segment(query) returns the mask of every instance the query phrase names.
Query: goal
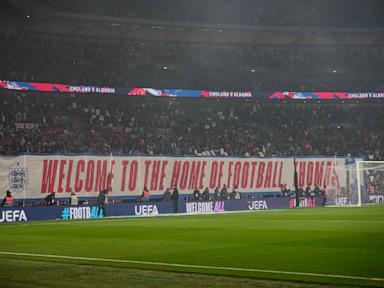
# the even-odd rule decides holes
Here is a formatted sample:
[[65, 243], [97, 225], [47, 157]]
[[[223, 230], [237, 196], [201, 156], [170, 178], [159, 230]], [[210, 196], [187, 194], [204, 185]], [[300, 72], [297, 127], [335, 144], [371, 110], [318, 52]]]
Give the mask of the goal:
[[345, 165], [334, 165], [332, 175], [337, 176], [333, 178], [329, 178], [333, 181], [328, 181], [326, 192], [326, 206], [360, 206], [363, 204], [377, 204], [384, 203], [384, 161], [366, 161], [350, 158], [346, 160]]
[[380, 204], [384, 203], [384, 161], [356, 161], [357, 183], [358, 194], [359, 194], [361, 198], [360, 202], [364, 204], [365, 203]]
[[353, 158], [346, 158], [344, 164], [335, 161], [332, 170], [333, 171], [326, 173], [332, 177], [327, 177], [328, 181], [324, 182], [323, 186], [325, 191], [326, 198], [325, 205], [328, 206], [361, 206], [362, 202], [361, 189], [359, 191], [359, 175], [360, 173], [357, 168], [360, 164]]

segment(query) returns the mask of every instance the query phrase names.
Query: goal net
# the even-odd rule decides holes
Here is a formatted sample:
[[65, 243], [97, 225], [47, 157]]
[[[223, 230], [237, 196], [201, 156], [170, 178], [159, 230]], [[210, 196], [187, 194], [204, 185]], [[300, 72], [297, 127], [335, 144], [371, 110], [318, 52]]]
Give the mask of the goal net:
[[344, 166], [339, 163], [333, 167], [332, 175], [337, 176], [332, 178], [324, 186], [323, 190], [326, 197], [325, 206], [361, 206], [362, 202], [361, 193], [358, 188], [359, 184], [358, 175], [359, 172], [357, 168], [358, 163], [354, 158], [346, 159]]
[[356, 161], [356, 169], [358, 178], [358, 192], [361, 196], [361, 203], [373, 203], [375, 204], [384, 203], [384, 161]]
[[326, 197], [325, 206], [361, 206], [362, 204], [373, 203], [384, 203], [384, 161], [369, 161], [353, 160], [351, 161], [346, 161], [346, 165], [336, 166], [334, 168], [334, 175], [338, 175], [337, 181], [329, 181], [328, 186], [324, 188]]

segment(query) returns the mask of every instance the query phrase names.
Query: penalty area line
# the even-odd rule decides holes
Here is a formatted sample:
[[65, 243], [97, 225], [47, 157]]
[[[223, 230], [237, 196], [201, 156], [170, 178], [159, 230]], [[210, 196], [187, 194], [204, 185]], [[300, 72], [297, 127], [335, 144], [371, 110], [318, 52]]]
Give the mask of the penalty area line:
[[16, 252], [0, 251], [1, 255], [21, 256], [28, 257], [33, 257], [55, 259], [78, 260], [98, 262], [123, 263], [130, 264], [138, 264], [152, 266], [174, 267], [181, 268], [207, 269], [211, 270], [226, 271], [253, 272], [259, 273], [280, 274], [302, 276], [307, 276], [323, 278], [328, 278], [351, 279], [356, 280], [375, 281], [384, 282], [384, 278], [375, 278], [356, 276], [328, 274], [301, 272], [270, 270], [247, 268], [216, 266], [185, 264], [146, 261], [130, 260], [119, 259], [97, 258], [90, 257], [70, 256], [60, 255], [46, 254], [26, 253]]

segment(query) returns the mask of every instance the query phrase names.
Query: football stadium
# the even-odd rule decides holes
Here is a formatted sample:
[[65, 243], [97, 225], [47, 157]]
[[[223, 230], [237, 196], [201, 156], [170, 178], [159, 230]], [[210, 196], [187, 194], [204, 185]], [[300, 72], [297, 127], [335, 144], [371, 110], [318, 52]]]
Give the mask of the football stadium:
[[192, 0], [65, 0], [0, 0], [0, 287], [228, 287], [329, 287], [384, 287], [384, 3], [380, 0]]

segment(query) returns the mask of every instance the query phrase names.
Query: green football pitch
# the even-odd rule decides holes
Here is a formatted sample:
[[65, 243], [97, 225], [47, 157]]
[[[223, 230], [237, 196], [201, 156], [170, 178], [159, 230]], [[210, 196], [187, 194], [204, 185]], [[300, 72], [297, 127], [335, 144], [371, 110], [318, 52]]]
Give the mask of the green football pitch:
[[366, 206], [358, 208], [322, 208], [273, 210], [256, 212], [187, 216], [170, 216], [79, 221], [59, 221], [0, 224], [0, 287], [211, 287], [323, 287], [327, 285], [384, 287], [384, 206]]

